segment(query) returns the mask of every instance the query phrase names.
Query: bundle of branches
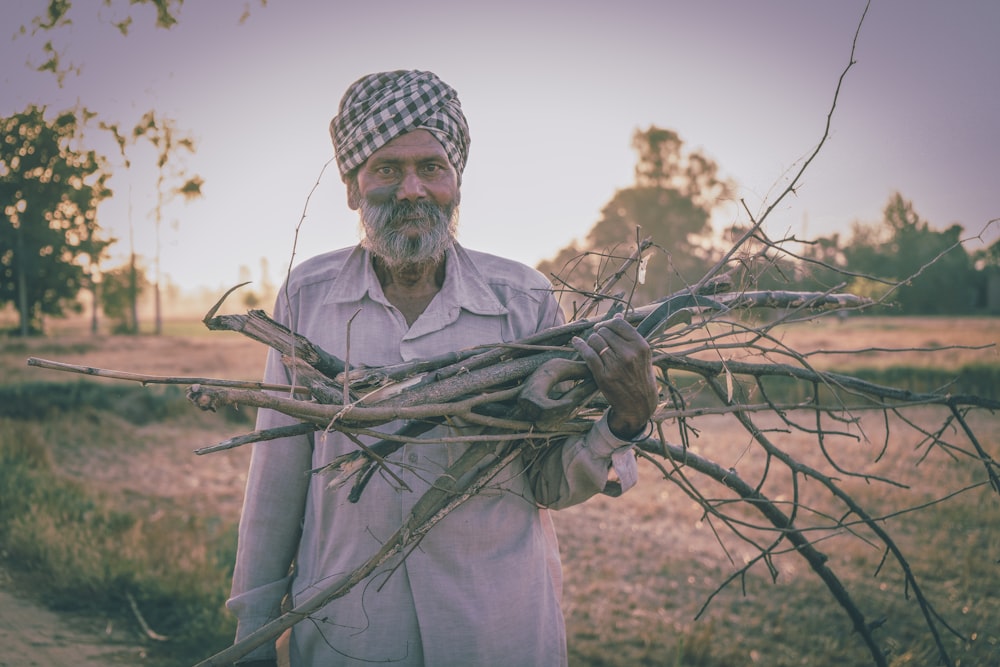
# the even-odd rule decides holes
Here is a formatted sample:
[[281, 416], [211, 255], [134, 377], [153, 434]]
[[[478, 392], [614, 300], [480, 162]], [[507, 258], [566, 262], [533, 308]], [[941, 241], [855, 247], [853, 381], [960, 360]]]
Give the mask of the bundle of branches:
[[[996, 461], [981, 447], [965, 416], [969, 408], [1000, 408], [995, 400], [946, 392], [918, 393], [813, 368], [807, 355], [784, 346], [776, 332], [784, 323], [866, 307], [870, 301], [849, 294], [784, 291], [735, 291], [733, 274], [709, 275], [694, 286], [649, 305], [622, 312], [650, 343], [664, 392], [656, 415], [657, 435], [640, 444], [640, 456], [680, 486], [713, 518], [746, 540], [747, 519], [734, 507], [716, 502], [689, 477], [692, 470], [729, 489], [762, 518], [774, 540], [765, 544], [753, 543], [758, 555], [728, 581], [736, 580], [757, 562], [770, 566], [771, 556], [790, 545], [825, 583], [871, 651], [875, 664], [887, 664], [869, 623], [829, 565], [827, 556], [817, 547], [816, 525], [800, 526], [799, 515], [814, 514], [794, 496], [790, 513], [761, 492], [767, 478], [783, 467], [793, 481], [801, 476], [819, 480], [843, 506], [843, 514], [824, 528], [843, 531], [856, 522], [866, 525], [903, 569], [942, 655], [948, 657], [938, 632], [943, 623], [907, 566], [906, 558], [879, 521], [848, 493], [837, 479], [803, 463], [779, 446], [758, 422], [762, 416], [777, 416], [788, 429], [812, 431], [820, 449], [839, 474], [892, 483], [840, 467], [824, 448], [826, 439], [842, 433], [861, 411], [875, 409], [894, 415], [911, 406], [943, 405], [967, 435], [972, 449], [963, 453], [981, 462], [991, 485], [1000, 491]], [[619, 299], [610, 295], [615, 280], [630, 273], [649, 245], [645, 241], [601, 289], [590, 293], [581, 313], [590, 314], [603, 302], [614, 303], [602, 316], [584, 317], [513, 343], [466, 350], [392, 367], [351, 368], [255, 310], [244, 316], [205, 316], [208, 328], [238, 331], [278, 349], [299, 382], [285, 394], [198, 384], [190, 389], [190, 398], [204, 409], [240, 404], [274, 409], [302, 420], [301, 426], [252, 433], [200, 451], [208, 452], [303, 431], [334, 429], [353, 434], [379, 434], [380, 442], [340, 458], [317, 470], [335, 485], [352, 482], [355, 499], [374, 470], [392, 468], [385, 456], [440, 421], [457, 419], [485, 427], [481, 434], [463, 440], [476, 443], [511, 442], [506, 455], [476, 475], [468, 475], [494, 447], [473, 447], [437, 480], [397, 532], [363, 567], [331, 583], [327, 588], [240, 644], [202, 664], [219, 665], [270, 639], [349, 590], [388, 558], [411, 547], [447, 513], [477, 492], [517, 456], [533, 458], [565, 434], [585, 431], [606, 406], [568, 340], [583, 334], [601, 319], [622, 310]], [[687, 445], [695, 416], [726, 413], [738, 421], [771, 462], [761, 479], [746, 482], [729, 467], [695, 454]], [[808, 390], [800, 400], [772, 400], [769, 381], [787, 379]], [[769, 324], [750, 324], [740, 315], [763, 308], [783, 313]], [[392, 436], [373, 431], [379, 424], [408, 419], [408, 426]], [[798, 422], [800, 413], [808, 413], [811, 427]], [[756, 360], [735, 359], [735, 350]], [[670, 425], [677, 429], [675, 438], [666, 437]]]
[[[518, 341], [469, 349], [395, 366], [351, 367], [257, 310], [241, 315], [216, 315], [229, 292], [203, 318], [208, 329], [236, 331], [279, 351], [295, 382], [289, 387], [227, 379], [156, 377], [29, 359], [29, 365], [151, 383], [189, 383], [188, 398], [203, 410], [245, 405], [276, 410], [300, 420], [295, 426], [250, 433], [198, 450], [200, 455], [289, 435], [332, 429], [349, 434], [359, 448], [315, 470], [328, 485], [352, 484], [351, 498], [356, 500], [376, 470], [393, 476], [390, 453], [438, 424], [454, 419], [481, 426], [479, 434], [454, 438], [472, 445], [428, 490], [393, 536], [361, 568], [329, 581], [325, 588], [247, 638], [200, 664], [227, 665], [346, 593], [394, 555], [405, 554], [448, 513], [487, 486], [508, 465], [520, 456], [526, 466], [568, 434], [586, 432], [607, 406], [569, 341], [619, 312], [649, 341], [662, 390], [654, 435], [637, 445], [637, 455], [696, 502], [718, 533], [720, 525], [756, 552], [718, 588], [740, 579], [758, 563], [777, 576], [772, 557], [789, 549], [804, 558], [846, 613], [877, 665], [888, 664], [869, 622], [829, 564], [818, 543], [832, 533], [859, 534], [862, 525], [900, 567], [945, 665], [951, 663], [940, 629], [962, 636], [934, 609], [879, 515], [869, 510], [843, 485], [846, 478], [898, 486], [896, 481], [841, 466], [826, 444], [836, 437], [857, 438], [858, 414], [873, 410], [898, 418], [925, 436], [928, 445], [981, 464], [987, 484], [1000, 493], [997, 461], [983, 448], [967, 418], [972, 409], [1000, 409], [1000, 401], [948, 391], [913, 392], [815, 368], [806, 354], [783, 344], [779, 328], [792, 323], [869, 307], [870, 300], [844, 293], [733, 289], [757, 280], [751, 268], [781, 245], [768, 240], [755, 224], [700, 282], [645, 306], [632, 308], [616, 286], [625, 276], [633, 280], [651, 242], [643, 240], [604, 283], [583, 295], [574, 320]], [[726, 415], [737, 422], [768, 462], [756, 480], [745, 480], [731, 467], [699, 454], [689, 445], [696, 417]], [[774, 432], [810, 433], [831, 475], [775, 441]], [[839, 514], [811, 507], [799, 495], [799, 480], [818, 480], [839, 505]], [[935, 426], [921, 426], [902, 415], [906, 409], [942, 405], [947, 417]], [[956, 424], [969, 442], [967, 447], [944, 441], [943, 432]], [[719, 500], [699, 479], [724, 487], [736, 497]], [[378, 432], [377, 427], [402, 419], [406, 425], [395, 433]], [[752, 241], [763, 247], [756, 255], [736, 251]], [[763, 310], [780, 314], [766, 322], [748, 315]], [[791, 490], [779, 501], [764, 492], [775, 487]], [[362, 445], [360, 434], [380, 438], [373, 446]], [[797, 391], [774, 389], [782, 381]], [[605, 493], [617, 493], [612, 481]]]

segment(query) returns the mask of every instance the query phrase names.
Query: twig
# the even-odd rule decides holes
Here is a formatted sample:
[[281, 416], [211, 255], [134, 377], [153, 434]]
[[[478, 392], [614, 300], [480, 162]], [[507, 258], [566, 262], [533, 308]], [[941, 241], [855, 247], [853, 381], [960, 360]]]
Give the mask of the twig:
[[308, 423], [301, 423], [259, 431], [255, 431], [251, 433], [231, 438], [211, 446], [203, 447], [195, 450], [194, 454], [201, 455], [232, 449], [243, 445], [310, 433], [320, 429], [316, 426]]
[[303, 387], [271, 384], [259, 382], [199, 377], [173, 376], [162, 376], [136, 373], [65, 363], [33, 357], [29, 357], [27, 361], [28, 366], [105, 378], [125, 380], [139, 383], [144, 386], [149, 384], [186, 385], [197, 384], [207, 386], [264, 391], [281, 391], [308, 394], [309, 390]]
[[131, 610], [138, 623], [147, 637], [155, 641], [166, 641], [170, 638], [153, 631], [144, 618], [139, 609], [136, 601], [129, 591], [125, 594]]

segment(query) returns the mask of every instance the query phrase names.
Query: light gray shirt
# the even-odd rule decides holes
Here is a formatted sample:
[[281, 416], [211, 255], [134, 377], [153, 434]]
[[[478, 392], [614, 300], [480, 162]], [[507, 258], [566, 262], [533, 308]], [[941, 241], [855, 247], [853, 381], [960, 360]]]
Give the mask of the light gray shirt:
[[[341, 598], [294, 626], [290, 647], [293, 666], [371, 665], [375, 663], [414, 666], [566, 665], [565, 627], [560, 607], [561, 575], [558, 546], [549, 511], [581, 502], [604, 489], [612, 455], [630, 446], [612, 435], [602, 417], [586, 435], [571, 438], [530, 483], [517, 461], [487, 487], [448, 515], [404, 558], [395, 558]], [[433, 442], [456, 431], [439, 426], [423, 436], [427, 443], [407, 444], [387, 458], [409, 491], [387, 474], [374, 474], [357, 503], [347, 502], [350, 484], [331, 491], [322, 476], [308, 473], [358, 446], [335, 431], [255, 444], [248, 478], [231, 599], [226, 604], [239, 618], [238, 640], [279, 615], [281, 597], [289, 590], [294, 601], [307, 597], [332, 577], [348, 573], [372, 556], [402, 523], [425, 490], [470, 445]], [[564, 321], [545, 276], [524, 265], [455, 245], [448, 251], [443, 287], [411, 327], [384, 296], [367, 252], [359, 247], [335, 251], [308, 260], [294, 270], [276, 302], [274, 317], [338, 358], [348, 359], [347, 323], [351, 318], [349, 360], [352, 365], [381, 366], [430, 357], [479, 345], [514, 341]], [[288, 373], [273, 350], [267, 355], [266, 382], [290, 383]], [[283, 414], [261, 409], [258, 430], [295, 422]], [[275, 655], [271, 644], [247, 656], [262, 658]], [[379, 428], [389, 433], [402, 425], [395, 422]], [[615, 458], [634, 467], [634, 456]]]

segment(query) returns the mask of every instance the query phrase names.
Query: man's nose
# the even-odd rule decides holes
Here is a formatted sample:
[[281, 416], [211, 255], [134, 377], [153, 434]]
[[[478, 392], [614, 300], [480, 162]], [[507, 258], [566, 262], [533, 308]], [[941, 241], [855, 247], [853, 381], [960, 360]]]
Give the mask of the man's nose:
[[397, 191], [397, 199], [402, 200], [417, 200], [426, 198], [427, 194], [424, 182], [416, 172], [407, 170], [403, 175]]

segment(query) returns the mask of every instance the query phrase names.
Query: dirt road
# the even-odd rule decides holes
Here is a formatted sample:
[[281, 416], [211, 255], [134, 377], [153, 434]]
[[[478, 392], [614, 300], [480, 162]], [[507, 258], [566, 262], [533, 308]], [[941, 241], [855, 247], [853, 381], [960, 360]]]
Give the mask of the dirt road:
[[143, 665], [145, 652], [143, 648], [125, 643], [114, 628], [98, 619], [79, 616], [57, 614], [7, 588], [8, 581], [0, 581], [0, 667], [106, 667], [110, 665]]

